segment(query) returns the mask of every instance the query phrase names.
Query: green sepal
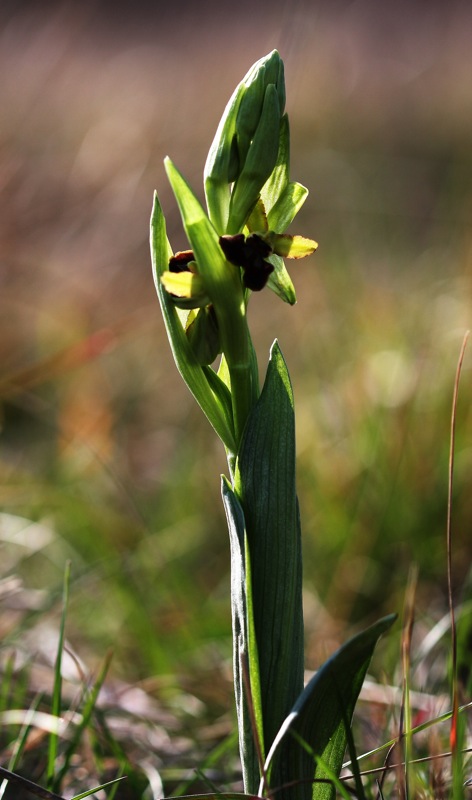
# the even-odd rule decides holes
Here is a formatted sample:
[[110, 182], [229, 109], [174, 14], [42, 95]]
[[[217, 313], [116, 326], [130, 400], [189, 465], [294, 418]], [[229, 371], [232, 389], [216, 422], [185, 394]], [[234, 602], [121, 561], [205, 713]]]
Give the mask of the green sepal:
[[378, 639], [388, 630], [396, 619], [396, 615], [388, 615], [346, 642], [315, 674], [303, 691], [285, 720], [272, 744], [265, 765], [266, 778], [271, 788], [277, 788], [282, 774], [286, 784], [294, 782], [289, 789], [278, 792], [277, 796], [284, 800], [334, 800], [335, 794], [334, 787], [328, 783], [315, 782], [311, 790], [310, 781], [330, 777], [321, 765], [317, 766], [315, 757], [319, 758], [335, 775], [339, 775], [346, 749], [347, 739], [346, 726], [350, 725], [353, 712]]
[[295, 484], [295, 436], [293, 398], [288, 372], [277, 342], [272, 347], [265, 381], [260, 397], [248, 418], [237, 460], [235, 475], [235, 489], [243, 508], [253, 576], [252, 589], [255, 631], [259, 660], [265, 750], [269, 748], [279, 729], [303, 688], [303, 630], [301, 552], [301, 534]]
[[284, 115], [281, 121], [280, 129], [279, 146], [276, 163], [273, 171], [261, 191], [261, 198], [267, 215], [268, 229], [279, 232], [284, 232], [293, 220], [308, 196], [308, 189], [296, 182], [291, 182], [289, 178], [290, 168], [290, 133], [288, 116]]
[[274, 254], [267, 259], [274, 267], [274, 271], [270, 274], [266, 285], [285, 302], [291, 305], [296, 304], [296, 294], [294, 285], [281, 257]]
[[163, 286], [161, 280], [162, 274], [167, 268], [172, 251], [166, 235], [165, 219], [156, 193], [155, 192], [150, 227], [150, 243], [154, 280], [169, 341], [176, 365], [183, 379], [215, 430], [229, 452], [235, 452], [236, 447], [230, 394], [226, 385], [213, 373], [214, 377], [209, 381], [207, 374], [198, 361], [186, 336], [182, 321], [183, 312], [176, 308], [170, 296]]
[[[261, 198], [267, 214], [269, 214], [274, 205], [285, 190], [289, 182], [290, 160], [290, 135], [288, 114], [285, 114], [281, 119], [279, 133], [279, 142], [276, 162], [273, 170], [268, 179], [261, 190]], [[277, 230], [285, 230], [285, 228], [277, 228]]]
[[286, 186], [283, 192], [279, 197], [268, 213], [268, 224], [270, 229], [282, 232], [286, 230], [293, 220], [303, 205], [308, 195], [308, 189], [297, 182], [289, 182]]

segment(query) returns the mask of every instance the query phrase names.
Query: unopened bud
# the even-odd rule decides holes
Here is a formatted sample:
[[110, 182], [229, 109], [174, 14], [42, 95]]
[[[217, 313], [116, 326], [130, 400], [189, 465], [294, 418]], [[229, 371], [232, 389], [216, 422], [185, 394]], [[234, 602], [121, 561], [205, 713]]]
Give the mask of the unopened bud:
[[221, 351], [221, 344], [218, 324], [215, 312], [213, 306], [209, 305], [199, 310], [194, 317], [187, 322], [186, 330], [186, 334], [196, 358], [201, 365], [211, 365]]
[[255, 63], [243, 81], [244, 87], [236, 117], [236, 135], [237, 149], [240, 165], [244, 164], [250, 146], [258, 127], [265, 99], [267, 87], [273, 85], [277, 93], [279, 117], [283, 115], [285, 103], [284, 66], [278, 52], [274, 50], [265, 58]]
[[229, 234], [238, 232], [244, 225], [247, 219], [258, 200], [262, 188], [274, 169], [277, 159], [279, 145], [280, 115], [278, 96], [274, 84], [270, 84], [265, 91], [264, 102], [257, 127], [248, 150], [244, 165], [234, 186], [231, 197], [229, 217], [227, 229]]
[[[234, 92], [226, 108], [219, 125], [206, 162], [204, 173], [205, 192], [210, 219], [219, 233], [235, 233], [242, 228], [248, 215], [255, 203], [262, 187], [274, 168], [277, 157], [280, 125], [285, 103], [284, 68], [279, 53], [275, 50], [254, 64]], [[234, 182], [236, 197], [231, 199], [231, 186]]]

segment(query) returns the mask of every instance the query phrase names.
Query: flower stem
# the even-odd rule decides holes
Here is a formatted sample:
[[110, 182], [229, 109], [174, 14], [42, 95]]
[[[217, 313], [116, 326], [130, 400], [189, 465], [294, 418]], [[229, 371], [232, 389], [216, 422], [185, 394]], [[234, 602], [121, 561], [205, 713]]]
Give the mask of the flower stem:
[[222, 350], [227, 364], [230, 380], [235, 436], [238, 450], [249, 413], [255, 404], [259, 396], [257, 363], [254, 357], [252, 343], [248, 326], [243, 293], [238, 272], [235, 269], [235, 277], [239, 285], [239, 302], [232, 302], [230, 308], [227, 302], [223, 314], [219, 315], [217, 304], [215, 308], [221, 332]]

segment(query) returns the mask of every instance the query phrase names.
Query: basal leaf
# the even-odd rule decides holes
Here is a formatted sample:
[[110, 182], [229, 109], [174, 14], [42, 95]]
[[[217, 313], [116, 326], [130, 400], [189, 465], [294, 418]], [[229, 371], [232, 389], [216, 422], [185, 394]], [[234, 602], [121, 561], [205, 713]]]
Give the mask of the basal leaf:
[[301, 543], [298, 508], [295, 486], [295, 441], [293, 396], [286, 366], [277, 343], [272, 348], [264, 386], [260, 398], [249, 416], [239, 452], [235, 480], [235, 487], [243, 509], [251, 564], [254, 625], [259, 661], [265, 750], [269, 749], [279, 729], [303, 688], [303, 631], [301, 581]]
[[[260, 756], [264, 759], [262, 744], [263, 737], [257, 644], [255, 640], [251, 586], [250, 557], [248, 551], [244, 513], [237, 497], [226, 480], [223, 476], [222, 483], [222, 494], [229, 530], [231, 558], [231, 599], [233, 634], [233, 659], [234, 681], [241, 758], [245, 791], [256, 792], [261, 774], [256, 737], [260, 745]], [[251, 697], [249, 701], [243, 673], [246, 668]], [[252, 705], [253, 714], [251, 716], [248, 700]]]
[[[395, 622], [395, 614], [382, 619], [347, 642], [319, 669], [307, 685], [284, 722], [270, 750], [265, 766], [271, 788], [277, 788], [282, 774], [284, 783], [297, 782], [287, 793], [280, 791], [277, 796], [298, 800], [307, 797], [303, 781], [330, 778], [321, 766], [314, 763], [316, 755], [337, 776], [340, 772], [347, 743], [346, 724], [350, 724], [355, 705], [378, 638]], [[334, 788], [328, 783], [313, 783], [313, 800], [334, 800]], [[308, 747], [302, 746], [301, 739]]]

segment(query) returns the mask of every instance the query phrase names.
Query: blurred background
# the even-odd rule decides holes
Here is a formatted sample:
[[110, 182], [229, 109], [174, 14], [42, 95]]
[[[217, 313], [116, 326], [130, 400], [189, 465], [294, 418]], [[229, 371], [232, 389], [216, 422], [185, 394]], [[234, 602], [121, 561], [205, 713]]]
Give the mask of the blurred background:
[[[418, 567], [417, 614], [427, 628], [446, 612], [446, 522], [450, 416], [455, 369], [464, 333], [471, 323], [472, 103], [472, 9], [469, 3], [384, 3], [362, 0], [193, 3], [177, 0], [171, 3], [53, 2], [2, 2], [0, 24], [0, 222], [1, 565], [4, 609], [1, 632], [11, 639], [40, 626], [36, 650], [56, 628], [65, 560], [71, 559], [73, 576], [67, 635], [88, 664], [114, 649], [113, 674], [132, 682], [158, 675], [201, 673], [231, 661], [228, 542], [218, 480], [225, 467], [223, 450], [175, 373], [153, 285], [147, 230], [153, 191], [158, 190], [175, 251], [186, 246], [161, 161], [169, 154], [202, 198], [203, 165], [226, 100], [252, 63], [275, 47], [284, 58], [292, 139], [292, 176], [311, 190], [294, 230], [320, 242], [316, 255], [291, 267], [299, 304], [288, 308], [268, 291], [252, 297], [250, 315], [262, 373], [273, 338], [278, 337], [290, 370], [296, 399], [299, 493], [304, 534], [307, 665], [314, 669], [352, 630], [388, 611], [401, 611], [410, 568]], [[453, 513], [453, 562], [457, 600], [467, 580], [471, 554], [472, 492], [471, 354], [466, 352], [458, 407]]]

